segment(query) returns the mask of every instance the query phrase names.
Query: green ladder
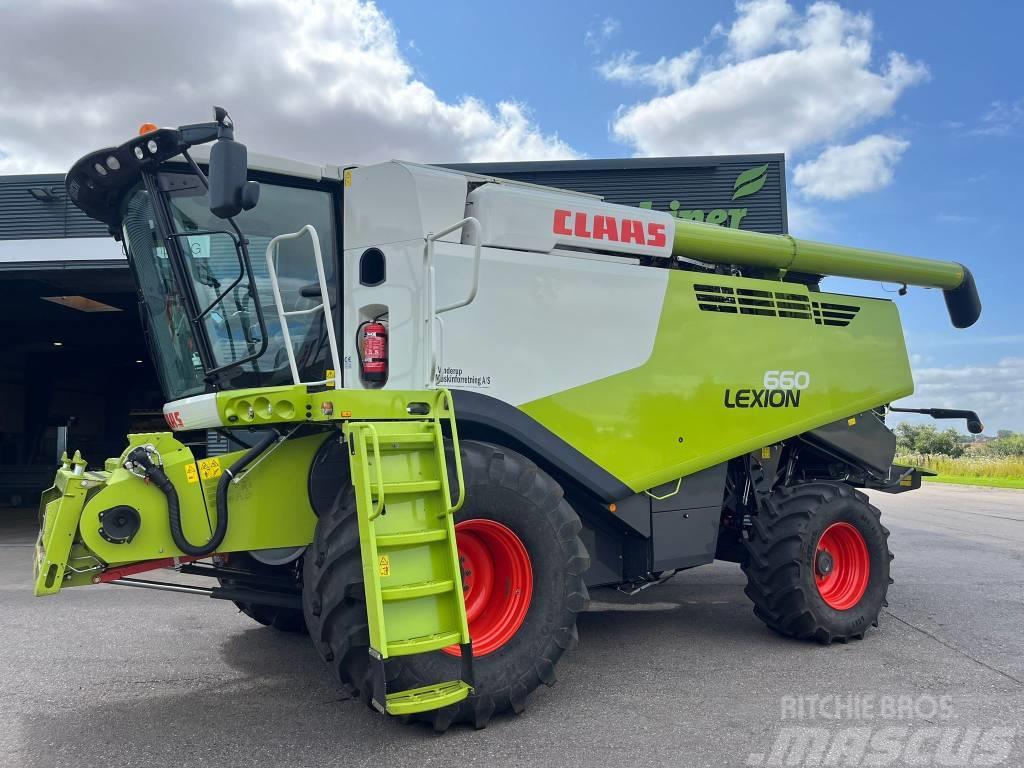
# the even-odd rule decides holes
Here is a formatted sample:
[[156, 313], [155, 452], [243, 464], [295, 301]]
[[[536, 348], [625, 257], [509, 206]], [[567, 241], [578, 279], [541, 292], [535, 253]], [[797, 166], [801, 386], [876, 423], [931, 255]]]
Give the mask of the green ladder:
[[[465, 492], [457, 435], [448, 391], [439, 389], [430, 414], [421, 419], [347, 422], [344, 427], [355, 491], [370, 640], [369, 652], [373, 671], [371, 704], [380, 711], [393, 715], [405, 715], [437, 709], [464, 701], [473, 691], [472, 646], [467, 622], [453, 517], [463, 502]], [[446, 648], [458, 649], [462, 660], [461, 679], [408, 690], [387, 693], [384, 663], [390, 657], [432, 652]], [[452, 504], [442, 428], [443, 419], [449, 422], [454, 449], [455, 473], [458, 483], [458, 503]]]

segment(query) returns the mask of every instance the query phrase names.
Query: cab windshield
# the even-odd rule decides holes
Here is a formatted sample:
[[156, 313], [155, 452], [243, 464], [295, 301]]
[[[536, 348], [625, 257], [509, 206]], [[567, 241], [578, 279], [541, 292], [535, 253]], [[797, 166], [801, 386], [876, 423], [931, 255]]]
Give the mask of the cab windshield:
[[[155, 210], [150, 191], [140, 183], [122, 203], [122, 231], [139, 289], [142, 317], [165, 392], [170, 401], [201, 393], [215, 385], [221, 389], [292, 384], [281, 326], [268, 275], [265, 253], [271, 238], [312, 224], [317, 230], [329, 285], [334, 285], [337, 259], [332, 196], [328, 191], [262, 182], [259, 205], [233, 219], [248, 243], [253, 282], [240, 266], [234, 235], [209, 209], [204, 188], [192, 174], [160, 173], [149, 188], [160, 189], [162, 216]], [[276, 266], [284, 310], [306, 309], [320, 303], [316, 269], [308, 240], [289, 240], [279, 244]], [[289, 327], [301, 380], [322, 380], [330, 367], [324, 313], [289, 318]], [[159, 220], [166, 221], [176, 236], [168, 238], [160, 233]], [[212, 382], [206, 371], [227, 366]], [[263, 328], [259, 324], [256, 303], [262, 308]], [[237, 366], [233, 364], [259, 354], [256, 358]]]

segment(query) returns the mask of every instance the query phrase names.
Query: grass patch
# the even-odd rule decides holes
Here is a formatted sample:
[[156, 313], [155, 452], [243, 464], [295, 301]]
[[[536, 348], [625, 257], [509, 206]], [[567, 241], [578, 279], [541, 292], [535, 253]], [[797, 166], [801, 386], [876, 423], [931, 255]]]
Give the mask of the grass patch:
[[930, 470], [940, 474], [936, 477], [926, 477], [925, 480], [932, 482], [962, 484], [979, 486], [1024, 489], [1024, 457], [1011, 456], [1007, 457], [980, 456], [968, 455], [956, 458], [938, 454], [909, 454], [896, 457], [896, 463]]
[[1020, 489], [1024, 490], [1024, 478], [975, 477], [965, 476], [959, 476], [941, 475], [933, 477], [924, 477], [924, 481], [929, 482], [943, 484], [955, 484], [1001, 488]]

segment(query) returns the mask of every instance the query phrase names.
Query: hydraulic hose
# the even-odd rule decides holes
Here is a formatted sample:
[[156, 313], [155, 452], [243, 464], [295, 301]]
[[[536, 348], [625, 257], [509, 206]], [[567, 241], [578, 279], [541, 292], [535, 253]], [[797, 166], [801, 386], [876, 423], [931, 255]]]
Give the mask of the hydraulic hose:
[[269, 432], [264, 436], [230, 467], [224, 470], [218, 481], [216, 496], [216, 512], [217, 518], [213, 533], [208, 541], [201, 545], [195, 545], [188, 541], [182, 527], [179, 499], [173, 484], [160, 467], [155, 465], [143, 446], [136, 448], [128, 455], [127, 460], [142, 468], [145, 476], [164, 494], [167, 502], [169, 523], [172, 538], [176, 547], [187, 555], [195, 557], [204, 557], [214, 553], [221, 544], [226, 534], [229, 516], [228, 503], [228, 492], [232, 479], [268, 449], [279, 438], [275, 432]]

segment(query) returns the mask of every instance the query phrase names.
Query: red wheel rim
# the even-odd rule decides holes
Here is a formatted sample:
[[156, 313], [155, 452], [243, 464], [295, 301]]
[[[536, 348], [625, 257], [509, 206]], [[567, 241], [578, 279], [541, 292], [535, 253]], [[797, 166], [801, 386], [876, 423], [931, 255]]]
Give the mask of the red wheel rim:
[[[528, 552], [520, 539], [511, 529], [493, 520], [473, 519], [456, 524], [457, 545], [459, 552], [467, 617], [474, 656], [482, 656], [497, 650], [512, 638], [522, 625], [531, 603], [533, 582], [532, 567]], [[460, 655], [458, 644], [442, 649], [450, 655]]]
[[849, 523], [839, 522], [831, 525], [823, 532], [816, 547], [814, 563], [816, 585], [823, 600], [832, 608], [838, 610], [847, 610], [855, 606], [861, 599], [866, 591], [870, 575], [870, 560], [866, 543], [858, 529]]

